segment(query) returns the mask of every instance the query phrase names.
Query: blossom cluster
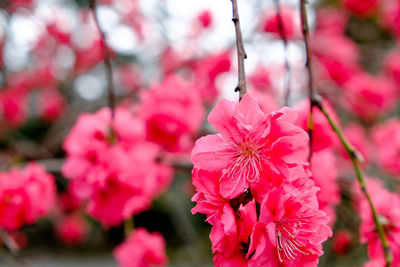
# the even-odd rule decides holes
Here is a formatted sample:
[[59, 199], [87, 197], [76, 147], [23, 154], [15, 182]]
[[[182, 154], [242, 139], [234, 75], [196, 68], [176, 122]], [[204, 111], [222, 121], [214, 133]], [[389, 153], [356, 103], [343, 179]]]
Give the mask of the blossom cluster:
[[323, 253], [322, 244], [332, 233], [330, 228], [328, 215], [320, 209], [316, 194], [319, 190], [311, 178], [305, 159], [307, 153], [308, 137], [304, 130], [295, 125], [296, 114], [293, 110], [286, 108], [267, 114], [262, 112], [255, 98], [247, 94], [237, 103], [222, 99], [211, 112], [207, 119], [219, 133], [202, 137], [196, 143], [190, 158], [194, 164], [193, 175], [193, 183], [197, 191], [193, 199], [198, 205], [191, 211], [206, 214], [207, 220], [212, 226], [210, 237], [216, 266], [316, 266], [319, 258]]

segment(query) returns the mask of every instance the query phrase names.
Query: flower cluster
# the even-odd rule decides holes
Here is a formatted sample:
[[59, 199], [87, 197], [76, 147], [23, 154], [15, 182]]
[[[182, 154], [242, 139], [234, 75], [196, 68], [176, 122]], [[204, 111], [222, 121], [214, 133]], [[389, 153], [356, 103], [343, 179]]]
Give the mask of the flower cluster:
[[70, 188], [77, 197], [88, 201], [87, 212], [106, 226], [117, 225], [134, 214], [149, 208], [153, 198], [166, 189], [172, 177], [172, 168], [156, 162], [159, 150], [157, 145], [146, 141], [145, 126], [143, 122], [131, 115], [127, 110], [117, 109], [112, 124], [109, 109], [104, 108], [95, 114], [82, 114], [64, 142], [64, 148], [67, 153], [67, 158], [62, 171], [65, 177], [72, 179]]
[[55, 203], [56, 193], [56, 186], [53, 177], [45, 171], [43, 167], [34, 163], [30, 163], [23, 169], [14, 168], [7, 172], [0, 173], [0, 227], [9, 230], [16, 230], [26, 224], [33, 224], [41, 217], [46, 216]]
[[208, 117], [209, 122], [218, 130], [218, 134], [208, 135], [199, 139], [192, 151], [191, 159], [195, 166], [193, 170], [193, 183], [197, 190], [193, 199], [198, 205], [191, 211], [206, 214], [207, 220], [212, 226], [211, 237], [215, 266], [317, 266], [318, 258], [323, 254], [322, 244], [331, 234], [328, 215], [320, 209], [316, 195], [319, 189], [310, 178], [310, 174], [304, 160], [307, 154], [308, 136], [302, 129], [295, 125], [296, 113], [286, 108], [267, 114], [262, 112], [255, 98], [247, 93], [239, 103], [223, 100], [217, 104]]

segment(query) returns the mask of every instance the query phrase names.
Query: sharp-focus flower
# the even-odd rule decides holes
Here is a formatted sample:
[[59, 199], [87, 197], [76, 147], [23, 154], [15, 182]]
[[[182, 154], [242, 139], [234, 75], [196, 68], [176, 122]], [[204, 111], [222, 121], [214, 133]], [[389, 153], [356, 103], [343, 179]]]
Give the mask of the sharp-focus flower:
[[221, 195], [226, 198], [235, 198], [246, 190], [250, 184], [258, 183], [263, 172], [266, 171], [278, 174], [282, 173], [287, 174], [294, 168], [301, 165], [307, 151], [307, 144], [308, 136], [302, 129], [294, 125], [295, 113], [287, 108], [268, 114], [264, 114], [259, 107], [255, 98], [247, 93], [239, 103], [223, 100], [217, 104], [208, 117], [209, 122], [218, 130], [220, 134], [208, 135], [199, 139], [192, 150], [191, 159], [196, 167], [212, 172], [221, 171]]
[[314, 192], [319, 189], [307, 183], [302, 187], [285, 184], [270, 191], [261, 204], [260, 220], [255, 224], [253, 232], [251, 236], [251, 242], [247, 256], [254, 254], [249, 262], [249, 266], [317, 266], [319, 256], [323, 254], [322, 247], [322, 243], [333, 234], [328, 225], [329, 217], [322, 211], [318, 209], [317, 199]]
[[146, 229], [142, 228], [136, 228], [124, 242], [114, 249], [113, 254], [117, 261], [120, 267], [140, 267], [163, 266], [167, 264], [168, 260], [165, 251], [165, 241], [160, 233], [149, 233]]

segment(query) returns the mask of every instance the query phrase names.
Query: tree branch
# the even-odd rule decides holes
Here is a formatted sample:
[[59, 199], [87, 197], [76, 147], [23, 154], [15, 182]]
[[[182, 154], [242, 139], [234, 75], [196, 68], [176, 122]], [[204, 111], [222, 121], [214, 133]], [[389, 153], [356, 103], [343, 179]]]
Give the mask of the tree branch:
[[313, 107], [317, 107], [324, 115], [327, 119], [332, 129], [337, 135], [349, 156], [356, 174], [357, 179], [364, 194], [369, 204], [373, 218], [375, 226], [378, 232], [379, 238], [382, 244], [386, 265], [386, 267], [390, 267], [393, 259], [389, 245], [383, 227], [379, 221], [379, 217], [374, 205], [371, 197], [366, 187], [366, 184], [364, 176], [360, 167], [361, 158], [358, 152], [349, 142], [345, 137], [342, 131], [330, 115], [324, 106], [321, 98], [316, 90], [314, 89], [312, 77], [311, 58], [311, 54], [309, 46], [309, 32], [306, 7], [306, 0], [301, 0], [301, 5], [300, 9], [301, 11], [302, 25], [305, 45], [306, 49], [306, 66], [308, 71], [309, 81], [309, 88], [310, 110], [309, 122], [308, 122], [310, 138], [310, 154], [309, 159], [311, 159], [312, 139], [311, 140], [313, 124], [312, 113]]
[[246, 87], [246, 83], [245, 70], [244, 61], [247, 57], [244, 47], [243, 38], [241, 30], [239, 17], [238, 10], [237, 0], [231, 0], [232, 4], [233, 15], [232, 20], [234, 24], [235, 28], [236, 40], [237, 51], [238, 63], [238, 84], [236, 88], [235, 87], [235, 92], [239, 92], [239, 102], [247, 91]]
[[95, 22], [96, 27], [101, 37], [103, 56], [106, 69], [107, 84], [108, 96], [108, 102], [111, 112], [111, 118], [113, 119], [115, 115], [115, 91], [113, 81], [113, 74], [110, 54], [109, 51], [106, 40], [106, 37], [104, 32], [101, 28], [97, 14], [96, 9], [96, 0], [89, 0], [89, 6]]

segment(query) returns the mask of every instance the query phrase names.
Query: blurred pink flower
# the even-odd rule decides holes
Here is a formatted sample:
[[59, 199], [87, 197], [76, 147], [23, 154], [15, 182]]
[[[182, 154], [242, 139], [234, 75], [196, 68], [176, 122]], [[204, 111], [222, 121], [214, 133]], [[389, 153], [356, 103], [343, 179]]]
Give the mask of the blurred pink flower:
[[23, 169], [14, 168], [7, 172], [0, 173], [0, 227], [11, 230], [15, 230], [26, 224], [32, 224], [36, 222], [38, 218], [45, 216], [49, 213], [50, 209], [55, 205], [56, 187], [54, 179], [51, 175], [47, 173], [43, 167], [34, 163], [30, 163]]
[[67, 159], [61, 172], [68, 178], [74, 179], [71, 183], [71, 189], [74, 195], [80, 198], [89, 200], [87, 208], [88, 213], [108, 226], [116, 225], [135, 214], [148, 208], [155, 197], [167, 188], [172, 178], [173, 170], [169, 167], [156, 162], [160, 148], [155, 144], [145, 141], [145, 130], [144, 123], [123, 109], [117, 109], [112, 127], [110, 123], [110, 110], [105, 108], [94, 114], [85, 114], [81, 115], [69, 135], [65, 138], [63, 146], [67, 153]]
[[351, 111], [365, 121], [372, 122], [393, 109], [396, 102], [397, 94], [397, 90], [394, 83], [389, 79], [382, 77], [377, 77], [364, 73], [360, 73], [355, 75], [347, 82], [344, 85], [345, 94], [347, 106]]
[[335, 232], [332, 242], [332, 248], [333, 252], [339, 255], [346, 254], [349, 250], [351, 246], [352, 241], [352, 237], [351, 233], [347, 230], [343, 230], [343, 229]]
[[[312, 147], [313, 151], [319, 151], [328, 148], [333, 148], [337, 146], [339, 142], [336, 133], [332, 130], [330, 125], [328, 121], [321, 111], [317, 107], [313, 107], [313, 124]], [[309, 100], [306, 99], [300, 103], [295, 106], [294, 108], [298, 115], [296, 123], [298, 126], [307, 131], [308, 122], [309, 118], [310, 108]], [[327, 110], [334, 120], [339, 124], [339, 120], [334, 110], [328, 102], [324, 101], [324, 105]]]
[[359, 17], [363, 17], [364, 18], [369, 17], [374, 14], [378, 7], [381, 1], [382, 0], [341, 0], [341, 4], [349, 11], [353, 14]]
[[399, 162], [400, 154], [400, 120], [394, 118], [387, 121], [383, 124], [374, 127], [372, 131], [372, 135], [375, 147], [377, 158], [379, 164], [383, 169], [396, 176], [400, 177], [400, 160]]
[[168, 261], [165, 250], [165, 241], [160, 233], [150, 233], [145, 229], [140, 227], [135, 229], [125, 241], [114, 249], [113, 254], [117, 261], [120, 267], [142, 267], [161, 266], [165, 266]]
[[148, 140], [160, 145], [168, 152], [188, 152], [191, 148], [193, 144], [192, 137], [199, 129], [204, 119], [205, 111], [195, 85], [189, 84], [177, 76], [168, 76], [162, 83], [153, 85], [151, 89], [142, 93], [142, 102], [139, 108], [139, 114], [146, 124]]
[[279, 21], [279, 18], [274, 9], [267, 10], [266, 14], [260, 22], [259, 27], [261, 31], [268, 33], [274, 33], [280, 39], [282, 35], [286, 37], [286, 39], [298, 39], [301, 33], [300, 30], [300, 21], [295, 11], [292, 7], [288, 6], [282, 6], [280, 14], [281, 18], [282, 28], [283, 35], [281, 32]]
[[50, 88], [39, 91], [38, 102], [38, 114], [40, 118], [49, 123], [53, 122], [62, 116], [66, 108], [67, 103], [63, 96], [60, 94], [56, 88]]
[[84, 242], [87, 236], [89, 230], [89, 226], [85, 219], [78, 213], [72, 213], [56, 221], [56, 234], [59, 239], [64, 243], [68, 245], [75, 245], [80, 244]]

